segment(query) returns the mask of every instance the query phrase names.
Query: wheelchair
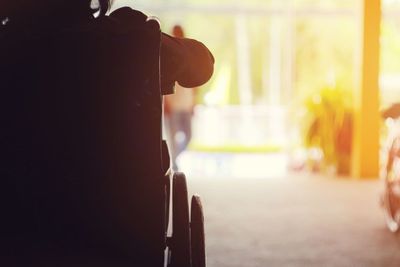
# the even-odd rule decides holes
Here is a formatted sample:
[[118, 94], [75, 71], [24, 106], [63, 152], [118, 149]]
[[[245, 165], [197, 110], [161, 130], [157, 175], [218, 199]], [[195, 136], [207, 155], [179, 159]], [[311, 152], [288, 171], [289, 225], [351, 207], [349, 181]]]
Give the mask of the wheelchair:
[[[168, 148], [162, 134], [163, 95], [170, 93], [161, 90], [160, 77], [160, 29], [158, 23], [152, 23], [151, 29], [131, 29], [137, 32], [121, 39], [107, 32], [89, 28], [70, 30], [51, 35], [53, 39], [42, 42], [39, 34], [31, 36], [23, 35], [13, 43], [3, 42], [1, 77], [3, 85], [7, 85], [0, 103], [1, 120], [4, 127], [0, 134], [3, 187], [1, 205], [3, 211], [1, 264], [5, 266], [93, 266], [118, 267], [123, 266], [154, 267], [206, 267], [204, 224], [202, 204], [198, 196], [192, 196], [190, 210], [185, 174], [171, 171]], [[130, 51], [120, 56], [111, 55], [110, 47]], [[28, 64], [33, 73], [21, 72], [20, 67]], [[95, 68], [101, 64], [110, 66], [109, 71]], [[172, 235], [168, 237], [168, 229], [172, 225]], [[3, 262], [7, 257], [15, 262]], [[101, 45], [93, 46], [98, 41]], [[82, 77], [83, 70], [87, 76]]]
[[[199, 195], [192, 195], [189, 208], [189, 202], [187, 184], [185, 174], [181, 172], [173, 172], [171, 168], [171, 162], [167, 144], [162, 135], [163, 119], [162, 113], [163, 99], [163, 95], [172, 93], [174, 92], [160, 90], [159, 77], [159, 73], [155, 72], [154, 77], [150, 79], [155, 84], [149, 83], [147, 88], [144, 88], [144, 94], [139, 98], [143, 101], [140, 106], [144, 116], [138, 115], [142, 118], [149, 114], [154, 113], [150, 117], [155, 118], [148, 125], [144, 120], [140, 124], [149, 128], [142, 132], [154, 132], [153, 140], [145, 141], [157, 145], [152, 147], [153, 151], [151, 154], [155, 155], [156, 161], [146, 168], [153, 168], [158, 165], [160, 171], [154, 174], [154, 178], [160, 181], [154, 184], [160, 187], [155, 190], [158, 194], [154, 196], [153, 202], [156, 199], [160, 206], [153, 209], [159, 214], [154, 214], [150, 217], [160, 218], [160, 223], [154, 231], [160, 233], [158, 238], [161, 245], [158, 250], [159, 256], [165, 251], [165, 266], [172, 267], [205, 267], [206, 263], [204, 221], [203, 209]], [[169, 224], [172, 224], [172, 236], [167, 236]], [[169, 213], [172, 212], [172, 222], [169, 221]], [[155, 68], [159, 71], [159, 65]], [[143, 135], [141, 139], [147, 139]], [[158, 50], [157, 52], [153, 54], [159, 54]]]
[[381, 177], [384, 182], [384, 190], [380, 199], [380, 203], [384, 211], [384, 218], [388, 229], [392, 232], [398, 232], [400, 228], [400, 126], [399, 122], [400, 112], [400, 103], [396, 103], [381, 112], [382, 118], [386, 120], [390, 119], [387, 124], [388, 128], [388, 134], [382, 151], [384, 162], [381, 167]]
[[[166, 252], [165, 264], [169, 267], [206, 267], [205, 237], [203, 208], [200, 197], [197, 195], [192, 196], [189, 211], [188, 192], [186, 178], [184, 172], [172, 172], [170, 157], [166, 141], [162, 135], [163, 120], [161, 108], [161, 119], [159, 108], [157, 113], [154, 127], [159, 136], [157, 138], [156, 143], [161, 144], [159, 153], [161, 156], [162, 171], [158, 179], [165, 181], [165, 193], [162, 197], [166, 203], [165, 216], [166, 221], [163, 235], [165, 240], [164, 245]], [[156, 96], [174, 93], [160, 89], [160, 85], [156, 84], [149, 87], [149, 91], [155, 89], [154, 94]], [[146, 107], [157, 106], [163, 106], [163, 97], [159, 103], [159, 97], [152, 100], [148, 99]], [[169, 224], [169, 212], [172, 212], [172, 236], [167, 236]], [[156, 74], [153, 81], [158, 81], [159, 74]], [[157, 128], [160, 124], [162, 128]]]

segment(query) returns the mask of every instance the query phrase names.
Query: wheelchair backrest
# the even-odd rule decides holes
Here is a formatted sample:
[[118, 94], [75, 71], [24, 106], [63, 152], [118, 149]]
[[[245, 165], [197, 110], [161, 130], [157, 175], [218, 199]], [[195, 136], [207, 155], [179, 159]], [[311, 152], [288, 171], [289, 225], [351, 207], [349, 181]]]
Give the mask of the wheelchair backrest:
[[0, 37], [0, 80], [1, 86], [0, 119], [2, 127], [0, 134], [0, 172], [3, 183], [1, 187], [3, 218], [3, 244], [8, 243], [10, 248], [23, 244], [28, 249], [36, 247], [36, 255], [52, 246], [64, 252], [66, 247], [84, 250], [94, 245], [102, 247], [119, 248], [119, 253], [132, 255], [132, 250], [142, 253], [149, 253], [164, 246], [165, 194], [161, 154], [161, 119], [162, 111], [159, 74], [160, 30], [153, 27], [121, 29], [116, 20], [105, 18], [82, 27], [59, 30], [17, 33], [9, 32], [2, 33]]

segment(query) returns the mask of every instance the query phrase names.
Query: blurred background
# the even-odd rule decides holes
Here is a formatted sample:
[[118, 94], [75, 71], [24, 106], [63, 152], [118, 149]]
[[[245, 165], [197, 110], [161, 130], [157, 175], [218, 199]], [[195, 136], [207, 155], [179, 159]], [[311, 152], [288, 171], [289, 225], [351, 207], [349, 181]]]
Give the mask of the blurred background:
[[[212, 80], [198, 90], [192, 124], [193, 132], [187, 152], [180, 155], [181, 168], [188, 172], [203, 176], [240, 176], [249, 170], [239, 168], [235, 162], [243, 160], [258, 167], [260, 162], [271, 163], [273, 167], [252, 171], [251, 176], [262, 177], [284, 173], [291, 169], [312, 169], [329, 168], [334, 172], [348, 172], [343, 164], [338, 162], [338, 153], [350, 153], [350, 151], [341, 151], [328, 132], [344, 132], [345, 139], [351, 139], [352, 115], [354, 96], [361, 70], [359, 63], [362, 46], [362, 0], [257, 0], [247, 1], [221, 0], [215, 1], [185, 0], [165, 1], [115, 0], [114, 8], [127, 5], [159, 18], [164, 32], [172, 34], [173, 25], [180, 24], [188, 37], [200, 40], [209, 47], [216, 59], [215, 72]], [[383, 13], [381, 32], [379, 91], [380, 96], [379, 109], [399, 100], [400, 75], [400, 61], [398, 57], [400, 50], [400, 0], [382, 0]], [[315, 126], [315, 121], [324, 116], [328, 119]], [[341, 144], [343, 150], [352, 144]], [[247, 158], [240, 154], [252, 154]]]
[[195, 103], [191, 120], [191, 139], [184, 130], [169, 138], [169, 143], [189, 141], [183, 152], [176, 159], [178, 168], [187, 174], [190, 190], [202, 196], [205, 208], [208, 261], [210, 267], [237, 266], [400, 266], [400, 239], [386, 230], [382, 212], [378, 206], [383, 183], [380, 179], [388, 152], [386, 145], [391, 129], [397, 126], [396, 118], [381, 118], [382, 111], [400, 101], [400, 0], [394, 0], [154, 0], [114, 0], [114, 8], [127, 5], [159, 18], [164, 32], [171, 33], [174, 25], [181, 24], [187, 37], [202, 41], [212, 52], [216, 60], [214, 76], [207, 84], [196, 90]]

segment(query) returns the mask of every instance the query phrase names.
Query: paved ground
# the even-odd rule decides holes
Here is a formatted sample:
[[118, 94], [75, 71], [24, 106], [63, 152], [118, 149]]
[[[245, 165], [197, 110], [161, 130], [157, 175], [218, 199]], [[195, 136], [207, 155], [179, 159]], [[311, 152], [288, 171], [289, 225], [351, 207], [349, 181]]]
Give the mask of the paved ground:
[[252, 267], [281, 266], [360, 266], [364, 267], [375, 266], [379, 267], [400, 266], [400, 236], [388, 232], [384, 225], [382, 212], [378, 204], [378, 198], [381, 188], [381, 181], [359, 181], [305, 175], [280, 178], [258, 179], [211, 179], [189, 178], [188, 185], [191, 193], [200, 193], [205, 208], [208, 262], [208, 267]]

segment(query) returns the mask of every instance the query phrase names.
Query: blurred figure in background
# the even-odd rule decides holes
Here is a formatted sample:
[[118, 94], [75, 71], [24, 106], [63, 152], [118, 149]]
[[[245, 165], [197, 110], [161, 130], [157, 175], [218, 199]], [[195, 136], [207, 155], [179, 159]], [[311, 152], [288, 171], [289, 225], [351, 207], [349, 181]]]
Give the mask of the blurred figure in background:
[[[186, 88], [180, 85], [176, 81], [175, 86], [175, 93], [165, 97], [165, 117], [167, 129], [167, 134], [169, 146], [171, 153], [173, 167], [174, 171], [178, 171], [177, 157], [185, 150], [191, 139], [192, 133], [191, 122], [193, 114], [198, 88]], [[184, 30], [181, 25], [174, 25], [172, 32], [173, 37], [180, 38], [185, 38]]]

